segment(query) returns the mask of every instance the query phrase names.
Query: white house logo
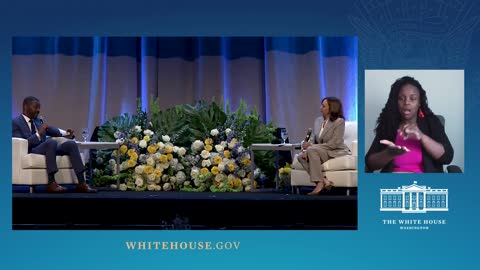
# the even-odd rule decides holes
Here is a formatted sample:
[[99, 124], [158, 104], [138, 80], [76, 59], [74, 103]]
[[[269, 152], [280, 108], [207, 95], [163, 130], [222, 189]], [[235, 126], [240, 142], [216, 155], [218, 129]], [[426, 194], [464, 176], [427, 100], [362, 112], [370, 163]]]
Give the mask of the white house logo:
[[429, 187], [417, 185], [417, 181], [414, 181], [412, 185], [399, 187], [396, 189], [380, 189], [380, 211], [400, 211], [403, 213], [425, 213], [429, 211], [448, 211], [448, 189], [433, 189]]

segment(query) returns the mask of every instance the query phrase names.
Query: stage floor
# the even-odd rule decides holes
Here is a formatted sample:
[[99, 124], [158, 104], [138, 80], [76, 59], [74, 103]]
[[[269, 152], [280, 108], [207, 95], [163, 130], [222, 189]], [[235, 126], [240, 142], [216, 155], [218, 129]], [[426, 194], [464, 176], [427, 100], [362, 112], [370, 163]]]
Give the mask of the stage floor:
[[12, 228], [20, 230], [25, 229], [45, 229], [78, 230], [90, 229], [101, 230], [130, 229], [136, 230], [149, 229], [198, 229], [207, 230], [274, 229], [304, 229], [357, 230], [357, 195], [346, 196], [339, 192], [324, 193], [320, 196], [312, 196], [271, 192], [212, 193], [206, 192], [129, 192], [112, 191], [105, 189], [95, 194], [69, 193], [62, 194], [34, 193], [13, 193], [12, 197], [13, 217]]

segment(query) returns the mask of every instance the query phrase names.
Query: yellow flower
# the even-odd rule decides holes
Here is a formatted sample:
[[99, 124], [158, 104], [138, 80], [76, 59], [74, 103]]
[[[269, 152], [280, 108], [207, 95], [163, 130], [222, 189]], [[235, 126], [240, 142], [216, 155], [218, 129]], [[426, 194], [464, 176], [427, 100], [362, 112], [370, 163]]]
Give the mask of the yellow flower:
[[134, 149], [130, 149], [127, 151], [127, 155], [131, 157], [134, 152], [135, 154], [135, 150]]
[[229, 188], [233, 188], [234, 184], [234, 180], [229, 180], [228, 182]]
[[280, 168], [279, 170], [279, 174], [284, 174], [284, 168]]
[[245, 158], [242, 160], [242, 164], [248, 167], [251, 165], [251, 160], [247, 158]]
[[143, 137], [143, 140], [147, 142], [151, 141], [150, 140], [150, 137], [147, 135]]
[[138, 158], [138, 154], [135, 152], [133, 152], [130, 156], [130, 160], [132, 160], [136, 161]]
[[210, 152], [213, 148], [212, 145], [205, 145], [205, 149], [204, 147], [205, 150]]
[[112, 155], [116, 157], [117, 155], [117, 150], [114, 150], [112, 154]]
[[169, 162], [170, 161], [173, 159], [173, 155], [172, 154], [168, 154], [166, 155]]
[[219, 172], [219, 170], [217, 166], [213, 166], [215, 167], [212, 167], [211, 172], [213, 175], [217, 175]]
[[251, 172], [250, 172], [247, 174], [247, 178], [250, 179], [251, 177]]
[[173, 151], [173, 150], [172, 146], [168, 145], [167, 145], [165, 149], [167, 154], [174, 152]]
[[236, 189], [241, 186], [242, 186], [242, 181], [238, 178], [236, 178], [233, 182], [233, 188]]
[[148, 165], [146, 167], [145, 165], [144, 172], [146, 174], [152, 174], [154, 170], [152, 166]]
[[137, 137], [133, 137], [131, 140], [132, 143], [137, 144], [138, 144], [139, 140]]
[[168, 158], [167, 155], [162, 154], [160, 157], [160, 161], [161, 163], [165, 163], [168, 162]]
[[[214, 141], [210, 138], [208, 138], [204, 141], [205, 143], [205, 145], [211, 145], [213, 142]], [[209, 151], [208, 149], [207, 151]]]
[[215, 166], [216, 165], [217, 165], [221, 163], [222, 161], [222, 157], [218, 155], [218, 156], [215, 157], [213, 162]]
[[154, 172], [155, 177], [158, 178], [162, 176], [162, 174], [161, 170], [157, 169], [155, 169]]
[[147, 150], [150, 154], [154, 154], [157, 150], [157, 145], [155, 144], [156, 145], [152, 145], [148, 146]]
[[235, 170], [235, 165], [233, 163], [229, 163], [231, 164], [228, 164], [229, 171], [232, 172]]
[[225, 150], [224, 152], [224, 156], [225, 158], [229, 158], [230, 156], [230, 151], [229, 150]]
[[209, 172], [210, 171], [206, 168], [202, 168], [200, 171], [201, 174], [204, 175], [208, 174]]
[[128, 148], [126, 145], [122, 145], [120, 148], [120, 152], [121, 154], [125, 154], [127, 152]]
[[130, 168], [131, 168], [135, 166], [136, 165], [136, 161], [131, 159], [129, 160], [128, 160], [127, 164], [129, 169]]

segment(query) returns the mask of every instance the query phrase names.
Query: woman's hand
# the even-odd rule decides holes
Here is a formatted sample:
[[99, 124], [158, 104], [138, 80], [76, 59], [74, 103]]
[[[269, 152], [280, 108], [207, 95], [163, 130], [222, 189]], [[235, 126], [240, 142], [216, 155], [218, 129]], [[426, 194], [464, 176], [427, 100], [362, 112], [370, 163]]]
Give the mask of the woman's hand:
[[417, 140], [421, 140], [423, 136], [423, 134], [416, 124], [406, 124], [399, 130], [401, 135], [405, 139], [412, 138]]
[[387, 151], [389, 155], [394, 156], [402, 155], [403, 154], [410, 151], [407, 147], [403, 146], [396, 145], [392, 142], [388, 140], [381, 140], [380, 143], [386, 145], [387, 147]]
[[300, 153], [299, 156], [301, 158], [305, 160], [309, 159], [308, 158], [307, 153], [308, 152], [304, 151]]

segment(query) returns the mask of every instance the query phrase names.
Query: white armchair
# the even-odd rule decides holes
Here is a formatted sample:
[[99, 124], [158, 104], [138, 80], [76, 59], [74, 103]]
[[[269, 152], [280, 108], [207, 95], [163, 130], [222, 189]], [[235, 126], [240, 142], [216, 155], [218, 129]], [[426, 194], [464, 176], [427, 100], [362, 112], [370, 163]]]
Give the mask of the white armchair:
[[[358, 146], [357, 127], [357, 122], [347, 122], [345, 124], [344, 142], [351, 151], [352, 154], [331, 159], [324, 163], [323, 162], [323, 167], [326, 177], [333, 182], [336, 187], [347, 187], [347, 195], [351, 194], [349, 188], [354, 188], [358, 186], [357, 177], [358, 172], [357, 167], [358, 154], [357, 150]], [[297, 159], [298, 153], [294, 158], [292, 166], [291, 179], [291, 186], [297, 188], [297, 193], [299, 192], [298, 187], [301, 186], [315, 186], [315, 184], [311, 182], [308, 174], [304, 169], [300, 162]], [[319, 122], [318, 118], [315, 122]]]
[[[46, 160], [44, 155], [28, 153], [28, 142], [26, 139], [18, 138], [12, 138], [12, 185], [26, 185], [30, 186], [30, 192], [33, 192], [35, 185], [44, 185], [48, 184], [48, 178], [46, 168]], [[77, 179], [75, 173], [72, 168], [72, 165], [68, 156], [57, 156], [56, 160], [59, 171], [55, 175], [56, 182], [59, 184], [77, 184]], [[62, 138], [56, 138], [58, 143], [62, 143]], [[84, 158], [82, 154], [82, 161]]]

